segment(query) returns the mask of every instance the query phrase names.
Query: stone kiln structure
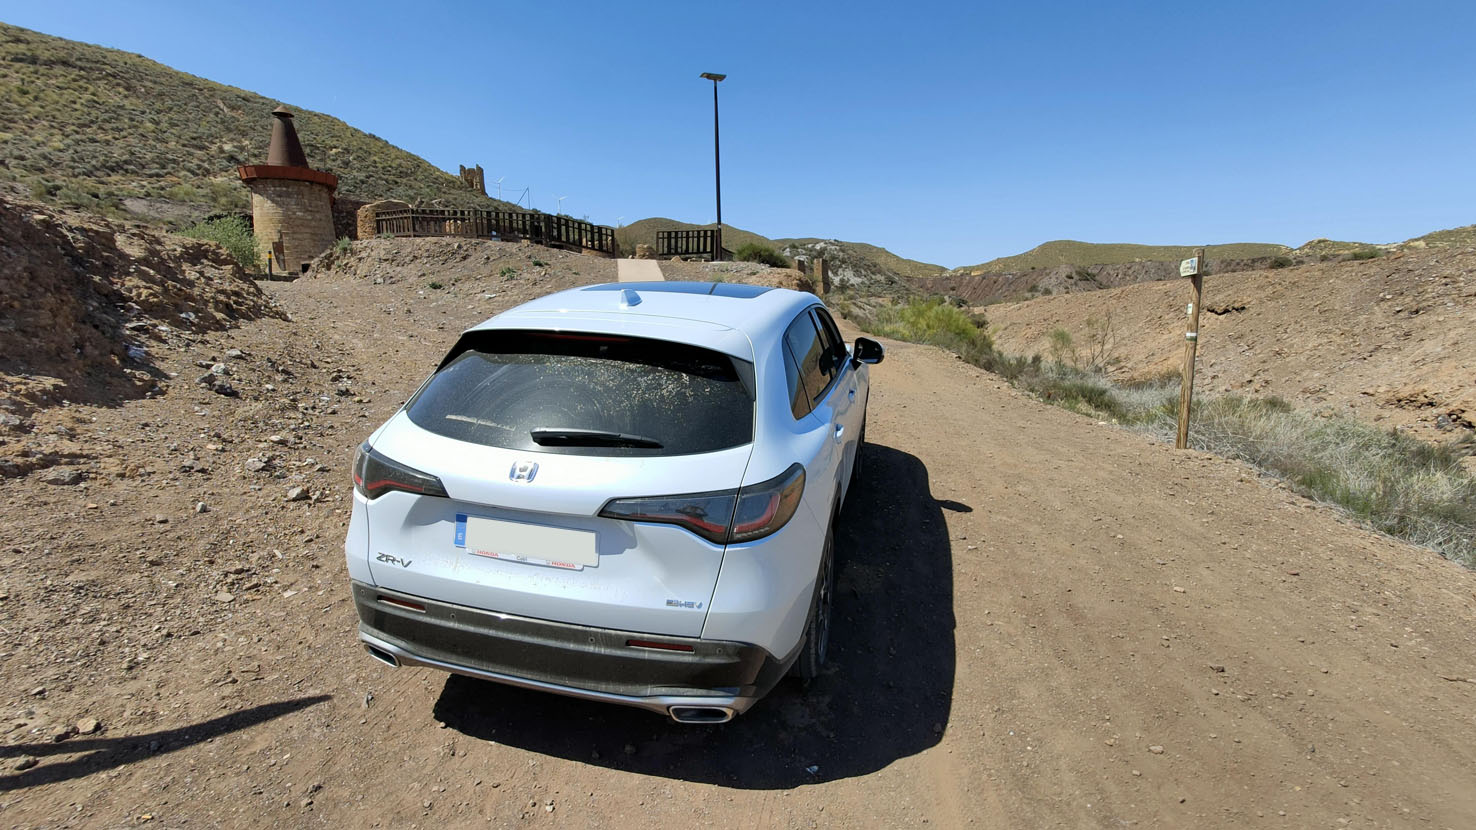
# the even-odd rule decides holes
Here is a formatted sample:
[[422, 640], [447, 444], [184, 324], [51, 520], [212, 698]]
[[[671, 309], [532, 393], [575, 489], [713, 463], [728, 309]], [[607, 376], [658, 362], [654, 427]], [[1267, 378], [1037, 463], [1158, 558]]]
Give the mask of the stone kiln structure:
[[259, 251], [271, 270], [283, 273], [302, 272], [311, 260], [334, 244], [333, 195], [339, 180], [332, 174], [310, 168], [288, 110], [279, 106], [272, 114], [274, 118], [267, 163], [263, 165], [245, 165], [238, 168], [240, 178], [252, 192], [253, 227]]

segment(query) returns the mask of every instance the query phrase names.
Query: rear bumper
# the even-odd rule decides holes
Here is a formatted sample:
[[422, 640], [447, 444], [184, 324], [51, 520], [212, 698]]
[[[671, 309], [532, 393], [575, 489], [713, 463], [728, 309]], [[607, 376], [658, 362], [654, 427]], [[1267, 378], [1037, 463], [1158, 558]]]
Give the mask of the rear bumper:
[[[400, 665], [418, 665], [520, 687], [642, 708], [664, 714], [683, 707], [726, 709], [735, 714], [745, 711], [782, 677], [788, 665], [760, 647], [749, 644], [628, 632], [527, 618], [435, 601], [352, 581], [352, 591], [360, 622], [359, 637], [376, 657]], [[692, 648], [680, 651], [630, 646], [630, 640], [644, 640]], [[385, 599], [419, 605], [424, 612], [389, 603]]]

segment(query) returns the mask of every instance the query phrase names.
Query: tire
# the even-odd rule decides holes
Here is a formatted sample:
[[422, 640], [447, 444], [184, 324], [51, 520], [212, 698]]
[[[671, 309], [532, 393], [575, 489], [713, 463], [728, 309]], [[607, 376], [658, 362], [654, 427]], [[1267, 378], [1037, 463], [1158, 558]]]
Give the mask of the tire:
[[806, 622], [804, 642], [799, 656], [789, 672], [806, 684], [820, 676], [826, 663], [831, 625], [835, 577], [834, 556], [834, 536], [833, 527], [827, 529], [819, 572], [808, 618]]

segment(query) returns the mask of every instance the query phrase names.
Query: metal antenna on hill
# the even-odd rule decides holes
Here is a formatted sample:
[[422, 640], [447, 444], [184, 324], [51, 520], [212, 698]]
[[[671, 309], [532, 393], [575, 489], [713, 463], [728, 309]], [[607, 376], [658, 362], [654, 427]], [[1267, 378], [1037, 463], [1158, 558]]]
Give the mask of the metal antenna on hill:
[[506, 176], [502, 176], [497, 179], [495, 183], [496, 183], [498, 190], [498, 195], [497, 197], [500, 202], [502, 199], [502, 184]]
[[556, 215], [563, 215], [562, 206], [563, 201], [568, 197], [566, 196], [561, 196], [557, 198]]

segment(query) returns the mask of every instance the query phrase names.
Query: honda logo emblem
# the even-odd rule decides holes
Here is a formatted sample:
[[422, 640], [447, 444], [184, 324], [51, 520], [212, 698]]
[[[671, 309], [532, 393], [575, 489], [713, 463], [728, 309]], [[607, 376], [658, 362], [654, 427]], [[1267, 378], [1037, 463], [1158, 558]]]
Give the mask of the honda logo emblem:
[[539, 467], [538, 463], [530, 461], [521, 461], [513, 463], [509, 475], [510, 480], [517, 482], [531, 482], [535, 477]]

